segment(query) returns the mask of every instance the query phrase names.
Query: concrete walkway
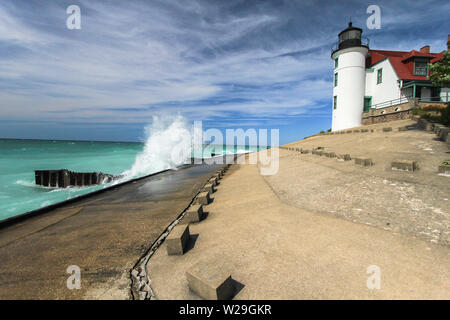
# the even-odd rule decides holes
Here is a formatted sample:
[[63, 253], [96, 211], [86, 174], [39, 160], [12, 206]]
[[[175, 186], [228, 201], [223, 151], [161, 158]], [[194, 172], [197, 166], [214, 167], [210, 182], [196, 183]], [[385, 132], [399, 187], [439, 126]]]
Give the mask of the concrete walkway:
[[[0, 230], [0, 299], [130, 299], [130, 270], [138, 260], [171, 222], [184, 210], [205, 182], [221, 165], [201, 165], [158, 174], [59, 208], [45, 214], [31, 218]], [[70, 275], [66, 271], [71, 264], [81, 268], [81, 289], [68, 290], [66, 282]]]
[[[245, 285], [234, 299], [446, 299], [450, 299], [450, 248], [389, 231], [306, 210], [284, 203], [260, 174], [256, 165], [233, 165], [222, 180], [213, 196], [214, 202], [204, 208], [210, 213], [205, 221], [190, 225], [191, 234], [198, 234], [194, 248], [181, 256], [168, 256], [164, 243], [150, 260], [147, 268], [151, 281], [151, 285], [158, 299], [199, 299], [187, 287], [185, 271], [200, 260], [215, 264], [230, 271], [233, 279]], [[373, 264], [381, 268], [381, 289], [368, 289], [366, 284], [368, 279], [367, 268]]]

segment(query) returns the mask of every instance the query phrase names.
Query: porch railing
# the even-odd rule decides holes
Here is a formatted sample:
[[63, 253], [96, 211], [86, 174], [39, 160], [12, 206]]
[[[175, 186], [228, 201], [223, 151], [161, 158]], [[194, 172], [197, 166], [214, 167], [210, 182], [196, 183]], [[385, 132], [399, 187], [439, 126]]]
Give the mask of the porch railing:
[[411, 99], [411, 97], [401, 97], [399, 98], [383, 102], [374, 105], [373, 104], [371, 108], [374, 109], [378, 109], [393, 106], [409, 102]]
[[437, 96], [426, 98], [413, 98], [410, 96], [405, 96], [407, 97], [403, 97], [383, 102], [373, 105], [372, 105], [371, 109], [377, 109], [389, 107], [393, 106], [410, 102], [415, 100], [415, 105], [420, 102], [429, 103], [427, 102], [434, 103], [446, 103], [450, 102], [450, 96]]
[[445, 103], [450, 102], [450, 96], [432, 96], [434, 97], [424, 98], [418, 98], [418, 101], [421, 102], [443, 102]]

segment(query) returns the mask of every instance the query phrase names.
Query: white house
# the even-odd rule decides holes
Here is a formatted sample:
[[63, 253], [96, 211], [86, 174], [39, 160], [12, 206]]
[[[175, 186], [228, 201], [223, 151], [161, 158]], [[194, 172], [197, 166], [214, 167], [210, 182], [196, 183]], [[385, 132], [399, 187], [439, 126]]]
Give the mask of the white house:
[[[333, 48], [331, 57], [334, 61], [334, 77], [333, 100], [332, 131], [340, 130], [354, 127], [361, 126], [363, 113], [407, 103], [412, 100], [425, 102], [450, 102], [450, 92], [449, 88], [434, 87], [427, 77], [429, 75], [428, 64], [437, 62], [443, 58], [443, 53], [430, 53], [430, 46], [425, 46], [418, 51], [414, 50], [408, 52], [404, 51], [370, 50], [368, 39], [362, 38], [362, 29], [354, 27], [350, 21], [348, 28], [339, 33], [339, 40]], [[450, 37], [449, 35], [447, 45], [450, 51]], [[390, 111], [400, 111], [400, 107]]]

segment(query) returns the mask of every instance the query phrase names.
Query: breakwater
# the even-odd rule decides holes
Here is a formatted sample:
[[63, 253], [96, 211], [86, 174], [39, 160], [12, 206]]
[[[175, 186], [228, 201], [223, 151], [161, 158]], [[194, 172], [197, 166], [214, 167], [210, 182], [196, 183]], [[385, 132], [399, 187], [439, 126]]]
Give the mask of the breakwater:
[[98, 185], [104, 183], [109, 183], [116, 179], [123, 177], [122, 175], [115, 175], [107, 174], [100, 172], [76, 172], [70, 171], [66, 169], [61, 169], [59, 170], [35, 170], [35, 181], [36, 185], [48, 187], [53, 187], [66, 188], [70, 186], [87, 186]]

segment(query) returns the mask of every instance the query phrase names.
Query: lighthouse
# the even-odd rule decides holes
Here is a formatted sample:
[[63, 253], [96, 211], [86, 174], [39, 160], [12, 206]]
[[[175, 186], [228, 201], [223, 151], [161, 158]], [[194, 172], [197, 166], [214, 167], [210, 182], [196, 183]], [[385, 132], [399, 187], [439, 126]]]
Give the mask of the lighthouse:
[[338, 37], [338, 41], [332, 50], [331, 56], [334, 62], [333, 96], [332, 131], [340, 130], [360, 126], [362, 123], [362, 116], [364, 105], [366, 74], [365, 67], [369, 49], [368, 39], [362, 39], [362, 29], [352, 26], [352, 22], [349, 22], [348, 27], [339, 33]]

